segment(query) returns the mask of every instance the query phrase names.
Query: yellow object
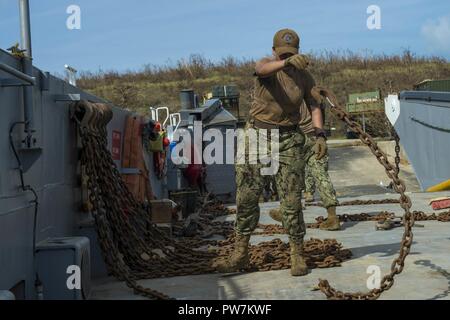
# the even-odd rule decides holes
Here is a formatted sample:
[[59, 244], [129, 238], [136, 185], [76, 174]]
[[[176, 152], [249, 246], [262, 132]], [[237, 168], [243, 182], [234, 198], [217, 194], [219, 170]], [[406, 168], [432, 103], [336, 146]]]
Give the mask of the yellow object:
[[204, 95], [203, 96], [203, 104], [205, 104], [207, 100], [212, 99], [213, 97], [213, 96], [212, 92], [209, 92]]
[[450, 180], [446, 180], [448, 181], [445, 181], [429, 188], [425, 191], [430, 192], [437, 192], [441, 191], [450, 190]]
[[21, 58], [25, 57], [25, 56], [24, 52], [27, 50], [21, 50], [19, 47], [19, 43], [16, 43], [16, 44], [6, 50], [9, 50], [14, 57]]
[[161, 152], [165, 149], [164, 148], [163, 140], [165, 136], [165, 131], [162, 131], [158, 133], [158, 136], [156, 140], [155, 141], [149, 140], [148, 143], [148, 151], [153, 152]]

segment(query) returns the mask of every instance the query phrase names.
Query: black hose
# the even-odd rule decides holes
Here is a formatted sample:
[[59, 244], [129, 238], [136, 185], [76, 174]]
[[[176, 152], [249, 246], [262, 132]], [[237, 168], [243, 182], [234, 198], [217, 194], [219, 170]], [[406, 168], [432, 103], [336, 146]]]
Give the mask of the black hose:
[[22, 191], [27, 192], [31, 192], [35, 198], [29, 203], [34, 203], [34, 207], [33, 230], [33, 260], [34, 270], [36, 274], [37, 281], [39, 278], [37, 274], [36, 257], [36, 242], [37, 224], [39, 204], [39, 199], [37, 194], [35, 190], [29, 185], [25, 185], [24, 178], [24, 172], [22, 164], [16, 148], [13, 141], [13, 136], [12, 134], [16, 126], [22, 124], [26, 125], [29, 121], [23, 122], [16, 122], [11, 125], [9, 132], [9, 140], [11, 148], [17, 161], [20, 178], [21, 186]]

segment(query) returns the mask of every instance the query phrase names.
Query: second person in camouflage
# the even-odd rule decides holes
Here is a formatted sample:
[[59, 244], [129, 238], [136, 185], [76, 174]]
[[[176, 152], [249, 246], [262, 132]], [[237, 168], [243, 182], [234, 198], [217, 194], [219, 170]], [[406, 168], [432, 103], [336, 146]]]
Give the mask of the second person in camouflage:
[[[313, 197], [315, 190], [314, 186], [317, 186], [322, 202], [327, 211], [328, 215], [327, 220], [320, 225], [320, 229], [332, 231], [340, 230], [340, 223], [336, 213], [336, 206], [339, 204], [337, 199], [335, 190], [328, 173], [328, 164], [329, 158], [327, 152], [325, 156], [319, 159], [315, 154], [314, 150], [316, 139], [312, 122], [307, 106], [303, 104], [301, 108], [301, 114], [307, 114], [300, 122], [300, 126], [306, 137], [304, 148], [306, 154], [305, 181], [305, 201], [309, 202], [313, 201]], [[269, 213], [274, 220], [281, 221], [281, 214], [278, 209], [274, 209]], [[323, 113], [323, 108], [321, 108], [322, 112]]]

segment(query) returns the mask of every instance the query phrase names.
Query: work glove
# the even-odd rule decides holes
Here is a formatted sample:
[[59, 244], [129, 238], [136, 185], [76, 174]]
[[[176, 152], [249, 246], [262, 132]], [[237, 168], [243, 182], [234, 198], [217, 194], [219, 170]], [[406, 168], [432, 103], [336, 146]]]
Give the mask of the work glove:
[[290, 66], [294, 66], [296, 69], [301, 70], [306, 69], [306, 68], [309, 64], [309, 60], [307, 56], [298, 54], [294, 55], [289, 57], [290, 58], [285, 59], [285, 67]]
[[313, 150], [316, 156], [316, 160], [320, 160], [321, 159], [327, 155], [328, 147], [327, 148], [326, 138], [322, 136], [320, 136], [316, 138], [315, 146], [314, 144]]

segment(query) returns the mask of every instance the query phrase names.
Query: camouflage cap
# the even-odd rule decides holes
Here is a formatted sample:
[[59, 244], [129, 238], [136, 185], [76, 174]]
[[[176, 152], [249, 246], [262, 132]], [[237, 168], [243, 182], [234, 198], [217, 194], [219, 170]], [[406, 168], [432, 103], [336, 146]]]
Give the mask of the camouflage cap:
[[300, 41], [299, 37], [295, 31], [290, 29], [282, 29], [275, 34], [273, 44], [274, 49], [278, 56], [286, 53], [297, 54], [299, 53], [299, 49]]

